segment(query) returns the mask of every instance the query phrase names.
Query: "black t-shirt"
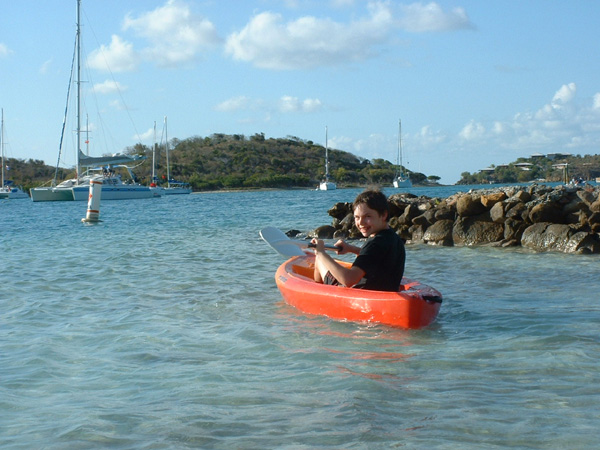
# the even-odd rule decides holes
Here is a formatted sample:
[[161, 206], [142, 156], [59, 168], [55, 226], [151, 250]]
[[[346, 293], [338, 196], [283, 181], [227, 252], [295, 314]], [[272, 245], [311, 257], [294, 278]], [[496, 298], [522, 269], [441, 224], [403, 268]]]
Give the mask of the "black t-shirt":
[[398, 291], [403, 275], [405, 264], [405, 250], [403, 241], [393, 230], [388, 228], [379, 232], [373, 237], [368, 239], [355, 260], [352, 266], [357, 266], [365, 272], [364, 278], [356, 287], [373, 290], [388, 291]]

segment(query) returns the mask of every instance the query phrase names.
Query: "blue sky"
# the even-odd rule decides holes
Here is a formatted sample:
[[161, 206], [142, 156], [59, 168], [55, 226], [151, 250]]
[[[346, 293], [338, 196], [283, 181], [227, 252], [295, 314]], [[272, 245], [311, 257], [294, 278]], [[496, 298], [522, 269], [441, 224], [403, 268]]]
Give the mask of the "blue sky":
[[[534, 153], [566, 152], [583, 155], [600, 153], [600, 3], [592, 0], [458, 0], [427, 2], [330, 0], [82, 0], [83, 104], [90, 131], [90, 153], [95, 156], [118, 152], [138, 142], [152, 145], [154, 121], [161, 137], [163, 118], [168, 116], [168, 137], [181, 139], [218, 133], [251, 135], [263, 132], [267, 138], [293, 136], [323, 144], [327, 125], [329, 146], [367, 158], [396, 159], [398, 122], [401, 118], [404, 161], [410, 170], [440, 176], [443, 183], [456, 183], [463, 171], [474, 172], [491, 164], [503, 164]], [[23, 0], [3, 5], [0, 21], [0, 107], [4, 108], [6, 156], [56, 163], [75, 36], [75, 0]], [[62, 166], [74, 165], [73, 119], [68, 120]]]

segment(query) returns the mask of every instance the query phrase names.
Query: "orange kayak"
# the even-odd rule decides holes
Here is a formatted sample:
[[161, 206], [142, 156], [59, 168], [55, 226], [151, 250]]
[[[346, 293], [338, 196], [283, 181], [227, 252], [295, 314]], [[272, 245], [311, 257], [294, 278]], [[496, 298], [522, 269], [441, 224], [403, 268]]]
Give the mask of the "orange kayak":
[[[308, 314], [322, 315], [338, 320], [380, 323], [393, 326], [412, 329], [425, 327], [434, 322], [441, 306], [442, 296], [437, 290], [413, 280], [403, 278], [400, 292], [391, 292], [349, 288], [316, 283], [313, 278], [314, 255], [295, 256], [283, 263], [278, 269], [275, 276], [276, 283], [284, 299], [287, 303]], [[351, 264], [339, 261], [342, 264]]]

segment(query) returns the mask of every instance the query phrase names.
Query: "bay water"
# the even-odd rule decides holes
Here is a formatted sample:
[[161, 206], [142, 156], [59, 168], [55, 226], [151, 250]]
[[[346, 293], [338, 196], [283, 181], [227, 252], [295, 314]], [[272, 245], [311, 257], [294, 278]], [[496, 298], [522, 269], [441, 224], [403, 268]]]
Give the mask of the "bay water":
[[[597, 448], [600, 419], [600, 257], [532, 252], [522, 249], [407, 246], [406, 275], [437, 288], [445, 296], [437, 322], [423, 330], [405, 330], [380, 325], [332, 321], [324, 317], [308, 316], [283, 303], [273, 275], [284, 259], [259, 238], [258, 230], [266, 226], [307, 231], [332, 222], [326, 211], [338, 201], [353, 201], [359, 188], [322, 192], [300, 190], [196, 194], [144, 200], [102, 202], [100, 224], [81, 224], [87, 205], [81, 202], [33, 203], [28, 200], [0, 200], [0, 449], [266, 449], [362, 449]], [[457, 187], [411, 188], [413, 194], [444, 197], [455, 192]]]

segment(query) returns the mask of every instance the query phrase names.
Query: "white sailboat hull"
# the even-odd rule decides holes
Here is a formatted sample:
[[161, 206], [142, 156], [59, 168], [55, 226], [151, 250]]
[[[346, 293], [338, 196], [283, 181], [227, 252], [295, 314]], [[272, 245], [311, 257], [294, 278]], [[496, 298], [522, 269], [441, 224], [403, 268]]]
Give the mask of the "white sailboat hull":
[[[120, 200], [154, 198], [155, 194], [148, 186], [123, 184], [121, 185], [102, 185], [101, 196], [102, 201], [107, 200]], [[89, 197], [89, 185], [80, 185], [72, 188], [72, 193], [74, 201], [88, 201]]]
[[60, 187], [45, 187], [33, 188], [30, 190], [31, 198], [33, 202], [39, 202], [62, 201], [73, 201], [73, 193], [71, 187]]
[[319, 184], [319, 188], [318, 190], [326, 191], [329, 190], [336, 190], [337, 186], [336, 185], [334, 182], [322, 182]]
[[176, 195], [187, 194], [191, 194], [192, 190], [191, 188], [181, 187], [167, 187], [169, 188], [164, 188], [164, 195]]
[[398, 177], [393, 180], [393, 186], [396, 188], [410, 188], [412, 187], [412, 183], [410, 179], [402, 177]]
[[23, 192], [20, 188], [16, 188], [6, 187], [4, 189], [0, 190], [0, 199], [18, 199], [27, 198], [29, 197], [26, 192]]

